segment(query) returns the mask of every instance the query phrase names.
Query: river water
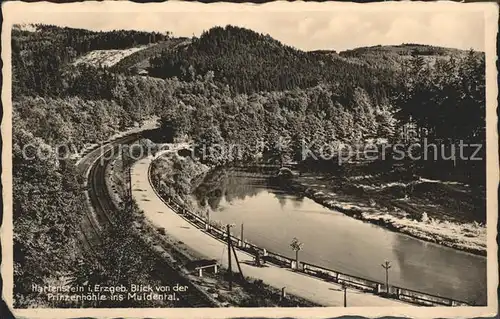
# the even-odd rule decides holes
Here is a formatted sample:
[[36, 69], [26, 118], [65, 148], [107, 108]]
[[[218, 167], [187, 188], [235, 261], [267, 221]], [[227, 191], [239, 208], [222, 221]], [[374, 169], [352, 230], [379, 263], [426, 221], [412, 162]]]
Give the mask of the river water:
[[426, 242], [367, 223], [352, 218], [326, 208], [309, 199], [292, 194], [270, 187], [265, 175], [251, 174], [233, 169], [214, 172], [197, 188], [194, 195], [198, 202], [208, 204], [211, 220], [216, 220], [225, 224], [234, 222], [233, 234], [240, 236], [241, 224], [244, 224], [244, 240], [294, 259], [294, 254], [289, 245], [294, 236], [305, 244], [299, 254], [299, 259], [314, 264], [349, 274], [382, 282], [385, 282], [385, 271], [380, 265], [386, 260], [391, 261], [392, 267], [389, 271], [389, 284], [437, 295], [466, 301], [478, 304], [486, 304], [486, 258]]

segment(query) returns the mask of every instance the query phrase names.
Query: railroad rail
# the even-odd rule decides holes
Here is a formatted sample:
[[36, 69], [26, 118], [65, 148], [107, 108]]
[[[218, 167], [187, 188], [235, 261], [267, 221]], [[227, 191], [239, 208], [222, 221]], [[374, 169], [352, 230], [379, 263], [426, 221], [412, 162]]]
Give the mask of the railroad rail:
[[[95, 150], [88, 154], [86, 159], [79, 167], [80, 172], [85, 176], [85, 184], [87, 188], [88, 195], [92, 210], [87, 211], [80, 225], [80, 240], [85, 249], [95, 252], [95, 247], [100, 241], [100, 235], [104, 227], [113, 225], [113, 216], [120, 213], [120, 209], [116, 207], [109, 194], [106, 185], [105, 171], [107, 167], [113, 159], [112, 152], [116, 152], [117, 148], [121, 145], [134, 143], [140, 136], [140, 134], [134, 134], [120, 138]], [[155, 275], [161, 282], [166, 283], [184, 285], [189, 287], [186, 292], [179, 293], [180, 299], [175, 307], [216, 307], [217, 305], [205, 292], [191, 282], [187, 277], [174, 267], [161, 256], [157, 259], [160, 260], [156, 266], [159, 271], [155, 272]]]

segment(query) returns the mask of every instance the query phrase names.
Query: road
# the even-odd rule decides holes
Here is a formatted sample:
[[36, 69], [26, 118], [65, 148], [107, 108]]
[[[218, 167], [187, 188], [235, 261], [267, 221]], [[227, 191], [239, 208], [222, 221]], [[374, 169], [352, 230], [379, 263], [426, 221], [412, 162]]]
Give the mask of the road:
[[[149, 157], [138, 161], [133, 165], [131, 174], [132, 182], [132, 194], [140, 209], [144, 211], [145, 215], [155, 226], [165, 228], [167, 235], [179, 240], [199, 254], [211, 259], [217, 259], [224, 267], [228, 266], [226, 244], [216, 239], [192, 225], [169, 208], [157, 195], [148, 178], [148, 169], [154, 157]], [[273, 265], [266, 265], [266, 267], [253, 267], [253, 257], [246, 253], [238, 250], [237, 255], [244, 275], [257, 279], [261, 279], [266, 283], [278, 289], [285, 287], [287, 292], [324, 306], [343, 306], [344, 296], [340, 285], [328, 282]], [[395, 300], [383, 298], [375, 295], [351, 289], [347, 290], [347, 306], [354, 306], [407, 307], [411, 305]], [[237, 269], [237, 265], [233, 263], [233, 269]]]
[[[80, 225], [80, 230], [79, 239], [85, 249], [94, 253], [100, 242], [100, 235], [103, 227], [113, 224], [113, 215], [120, 213], [114, 204], [107, 190], [105, 175], [106, 168], [115, 156], [119, 154], [118, 149], [121, 145], [130, 144], [137, 140], [140, 136], [139, 134], [133, 134], [117, 139], [102, 146], [86, 155], [79, 163], [77, 167], [79, 174], [85, 175], [88, 195], [92, 210], [87, 210]], [[215, 307], [214, 303], [210, 300], [184, 276], [182, 275], [162, 258], [160, 258], [154, 276], [166, 285], [182, 284], [191, 288], [181, 294], [180, 300], [175, 306], [184, 307]]]

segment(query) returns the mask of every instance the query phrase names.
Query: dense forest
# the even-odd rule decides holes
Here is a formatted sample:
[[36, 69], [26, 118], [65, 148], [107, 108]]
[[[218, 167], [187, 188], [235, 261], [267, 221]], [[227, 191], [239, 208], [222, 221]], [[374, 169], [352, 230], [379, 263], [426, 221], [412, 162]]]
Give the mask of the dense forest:
[[108, 32], [96, 32], [82, 29], [64, 28], [48, 25], [34, 25], [36, 32], [15, 28], [13, 29], [12, 42], [13, 96], [31, 95], [56, 96], [65, 90], [65, 78], [61, 76], [64, 70], [71, 73], [71, 69], [67, 70], [68, 63], [81, 54], [94, 50], [117, 49], [123, 49], [163, 41], [169, 38], [168, 34], [153, 32], [154, 33], [123, 30]]
[[[419, 134], [435, 141], [485, 143], [485, 83], [484, 54], [475, 52], [456, 52], [438, 48], [420, 54], [410, 47], [396, 63], [378, 63], [385, 54], [383, 50], [340, 55], [322, 52], [304, 52], [282, 44], [268, 36], [237, 27], [214, 27], [178, 49], [151, 50], [149, 76], [131, 75], [122, 68], [108, 69], [99, 66], [70, 64], [75, 58], [91, 50], [128, 48], [149, 43], [162, 43], [173, 40], [170, 34], [124, 31], [102, 32], [38, 25], [36, 31], [12, 29], [13, 105], [13, 152], [15, 271], [15, 291], [18, 304], [26, 306], [23, 295], [31, 283], [50, 280], [58, 271], [79, 270], [75, 238], [76, 226], [86, 207], [81, 177], [76, 174], [72, 159], [60, 157], [88, 143], [97, 143], [154, 115], [160, 117], [161, 130], [172, 138], [182, 138], [195, 141], [197, 146], [229, 143], [246, 146], [237, 159], [233, 154], [210, 154], [202, 160], [211, 165], [223, 165], [235, 160], [258, 160], [261, 155], [283, 161], [300, 159], [300, 143], [305, 140], [313, 149], [329, 142], [356, 143], [371, 138], [384, 138], [394, 141], [403, 140], [404, 127], [413, 126]], [[477, 173], [483, 162], [460, 166], [475, 182], [484, 183], [484, 174]], [[47, 156], [24, 156], [24, 146], [31, 144], [45, 151]], [[149, 59], [144, 51], [128, 57], [128, 62]], [[365, 58], [373, 68], [358, 62]], [[440, 56], [429, 63], [429, 56]], [[290, 147], [279, 148], [283, 142]]]
[[182, 80], [190, 81], [198, 74], [203, 75], [212, 70], [216, 79], [222, 83], [229, 84], [233, 92], [250, 94], [261, 91], [280, 91], [298, 88], [308, 88], [324, 83], [334, 83], [347, 95], [352, 94], [354, 87], [359, 86], [366, 90], [378, 99], [385, 97], [393, 79], [391, 69], [373, 69], [360, 65], [349, 63], [342, 60], [301, 51], [283, 44], [267, 35], [263, 35], [250, 30], [231, 26], [215, 27], [203, 33], [199, 38], [195, 38], [187, 48], [182, 50], [170, 51], [151, 59], [150, 75], [164, 77], [177, 77]]

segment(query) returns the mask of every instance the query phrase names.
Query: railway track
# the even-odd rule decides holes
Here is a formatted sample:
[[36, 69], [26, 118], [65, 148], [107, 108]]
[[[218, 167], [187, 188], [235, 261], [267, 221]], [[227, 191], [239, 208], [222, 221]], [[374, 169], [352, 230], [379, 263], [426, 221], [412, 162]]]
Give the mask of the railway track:
[[120, 145], [130, 143], [138, 138], [137, 134], [127, 136], [117, 139], [109, 144], [103, 145], [99, 148], [92, 151], [86, 155], [85, 159], [80, 162], [77, 167], [78, 172], [85, 178], [84, 184], [87, 189], [87, 193], [88, 199], [92, 206], [92, 210], [85, 213], [79, 226], [80, 232], [79, 237], [82, 248], [93, 255], [95, 252], [93, 247], [101, 243], [101, 235], [102, 228], [108, 225], [110, 221], [106, 215], [107, 213], [101, 209], [98, 210], [99, 202], [94, 195], [95, 183], [93, 183], [97, 176], [96, 172], [99, 168], [100, 164], [105, 164], [105, 160], [101, 159], [104, 157], [109, 157], [111, 151], [115, 150]]
[[[93, 254], [98, 253], [94, 250], [101, 241], [101, 233], [103, 228], [113, 226], [114, 221], [113, 217], [120, 212], [112, 200], [107, 188], [105, 176], [106, 168], [114, 158], [113, 154], [118, 155], [118, 149], [120, 145], [131, 144], [139, 138], [139, 134], [134, 134], [116, 140], [88, 154], [85, 160], [81, 162], [78, 168], [81, 173], [86, 176], [86, 185], [90, 203], [93, 209], [88, 211], [85, 215], [80, 225], [81, 232], [79, 237], [82, 247]], [[198, 287], [193, 284], [186, 276], [176, 269], [167, 261], [160, 254], [157, 259], [155, 277], [165, 285], [173, 285], [177, 284], [189, 287], [186, 292], [180, 293], [180, 300], [174, 305], [177, 307], [217, 307], [217, 304], [205, 293]]]

